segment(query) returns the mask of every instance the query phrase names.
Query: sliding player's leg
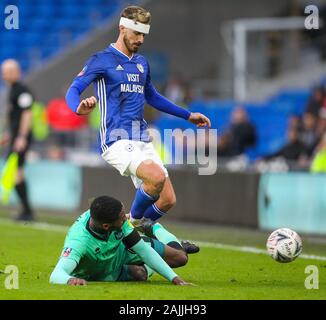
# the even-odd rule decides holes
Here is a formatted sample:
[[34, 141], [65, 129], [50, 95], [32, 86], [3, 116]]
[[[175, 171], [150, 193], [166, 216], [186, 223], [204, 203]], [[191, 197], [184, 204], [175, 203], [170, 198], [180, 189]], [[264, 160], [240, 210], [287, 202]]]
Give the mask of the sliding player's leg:
[[[173, 268], [177, 268], [183, 266], [187, 263], [188, 259], [187, 255], [180, 245], [179, 249], [168, 246], [161, 242], [156, 239], [151, 238], [146, 236], [142, 236], [142, 239], [156, 251], [165, 261], [169, 266]], [[131, 250], [128, 250], [122, 262], [123, 267], [119, 277], [120, 281], [125, 281], [130, 280], [136, 277], [140, 279], [144, 279], [144, 275], [143, 271], [139, 268], [129, 268], [126, 266], [133, 265], [143, 265], [143, 261], [141, 259], [136, 253]], [[146, 276], [147, 278], [152, 275], [153, 271], [152, 269], [145, 265], [143, 266], [146, 270]]]
[[[122, 266], [120, 274], [116, 281], [146, 281], [152, 276], [154, 272], [151, 268], [144, 264], [140, 264], [141, 262], [140, 258], [134, 253], [129, 253], [130, 259]], [[162, 249], [159, 249], [160, 253], [165, 261], [169, 264], [170, 267], [175, 268], [183, 266], [187, 263], [188, 260], [186, 255], [180, 251], [162, 244], [157, 246], [158, 240], [154, 240], [156, 243], [156, 247], [162, 247]], [[147, 242], [154, 247], [154, 244], [150, 244], [154, 241], [152, 241], [148, 238]]]
[[[160, 236], [160, 240], [152, 238], [146, 236], [142, 236], [143, 240], [148, 243], [153, 247], [155, 251], [157, 251], [170, 267], [177, 268], [183, 266], [187, 263], [188, 259], [187, 255], [185, 251], [176, 237], [170, 233], [166, 234]], [[155, 233], [161, 233], [157, 231], [160, 228], [156, 227]]]
[[158, 222], [154, 223], [153, 223], [149, 220], [145, 221], [143, 221], [140, 232], [141, 231], [147, 236], [151, 238], [157, 239], [161, 242], [171, 247], [178, 249], [182, 248], [187, 254], [191, 254], [199, 252], [200, 248], [195, 244], [189, 241], [181, 241]]
[[121, 272], [117, 281], [145, 281], [154, 273], [151, 269], [144, 265], [123, 265]]

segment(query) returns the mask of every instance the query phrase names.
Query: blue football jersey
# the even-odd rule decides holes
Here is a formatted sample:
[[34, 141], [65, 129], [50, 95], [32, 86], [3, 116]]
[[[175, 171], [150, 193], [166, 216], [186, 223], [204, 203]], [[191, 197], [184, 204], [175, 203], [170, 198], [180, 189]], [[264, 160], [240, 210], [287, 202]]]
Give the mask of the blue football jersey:
[[111, 44], [108, 48], [93, 55], [87, 62], [83, 69], [74, 80], [67, 93], [66, 98], [69, 106], [75, 113], [79, 104], [79, 95], [93, 82], [101, 114], [101, 125], [99, 135], [100, 145], [102, 153], [106, 152], [111, 144], [120, 139], [125, 139], [149, 142], [150, 138], [147, 130], [148, 126], [144, 118], [144, 105], [146, 101], [158, 110], [186, 119], [190, 117], [190, 112], [178, 106], [159, 94], [151, 83], [150, 70], [148, 62], [142, 55], [134, 54], [131, 58], [126, 55], [117, 49]]
[[149, 66], [146, 59], [139, 54], [135, 54], [130, 58], [126, 55], [118, 50], [111, 44], [108, 48], [93, 55], [87, 62], [81, 73], [77, 76], [75, 80], [81, 81], [88, 85], [93, 82], [101, 114], [101, 125], [99, 134], [101, 146], [101, 151], [105, 152], [112, 143], [119, 139], [127, 139], [149, 141], [149, 136], [146, 130], [147, 126], [144, 116], [145, 91], [150, 81], [150, 73]]

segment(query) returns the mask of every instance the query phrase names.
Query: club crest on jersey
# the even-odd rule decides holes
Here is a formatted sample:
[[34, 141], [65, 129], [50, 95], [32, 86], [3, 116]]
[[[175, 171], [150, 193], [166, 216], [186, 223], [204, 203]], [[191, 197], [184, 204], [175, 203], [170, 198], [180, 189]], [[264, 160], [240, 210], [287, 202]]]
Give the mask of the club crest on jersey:
[[87, 69], [87, 66], [85, 66], [77, 76], [81, 76], [84, 75]]
[[138, 70], [142, 73], [144, 73], [144, 68], [141, 64], [137, 64], [137, 66]]
[[125, 146], [125, 150], [129, 152], [130, 152], [134, 150], [134, 146], [131, 144], [129, 144]]
[[114, 233], [116, 241], [117, 240], [121, 240], [123, 237], [123, 232], [121, 231], [116, 232]]
[[72, 248], [66, 247], [64, 250], [63, 254], [61, 255], [64, 257], [68, 257], [70, 254], [72, 250]]

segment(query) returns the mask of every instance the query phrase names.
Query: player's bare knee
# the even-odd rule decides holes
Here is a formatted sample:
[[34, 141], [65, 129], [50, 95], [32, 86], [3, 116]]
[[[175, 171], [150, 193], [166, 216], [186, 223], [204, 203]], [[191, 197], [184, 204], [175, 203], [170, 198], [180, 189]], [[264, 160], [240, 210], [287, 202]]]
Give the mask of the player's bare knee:
[[164, 186], [166, 179], [164, 171], [162, 170], [160, 166], [155, 163], [151, 160], [146, 160], [141, 164], [137, 170], [137, 176], [141, 179], [143, 180], [144, 185], [147, 192], [151, 193], [155, 193], [159, 194], [162, 190]]
[[147, 273], [145, 269], [146, 268], [141, 267], [143, 268], [139, 268], [137, 271], [136, 276], [136, 281], [146, 281], [147, 279]]
[[186, 265], [188, 261], [188, 257], [186, 253], [184, 251], [180, 250], [179, 249], [179, 254], [177, 259], [178, 261], [179, 267], [185, 266]]
[[182, 250], [175, 250], [175, 251], [168, 261], [168, 265], [169, 263], [170, 267], [175, 268], [181, 267], [186, 265], [188, 261], [188, 257], [186, 253]]

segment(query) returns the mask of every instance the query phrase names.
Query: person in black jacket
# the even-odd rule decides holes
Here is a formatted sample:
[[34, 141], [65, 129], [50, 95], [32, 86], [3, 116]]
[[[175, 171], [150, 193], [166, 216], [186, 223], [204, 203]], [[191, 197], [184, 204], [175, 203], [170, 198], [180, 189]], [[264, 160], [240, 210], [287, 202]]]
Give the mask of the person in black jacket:
[[314, 88], [308, 102], [306, 106], [305, 112], [308, 113], [315, 115], [317, 117], [319, 116], [319, 112], [323, 105], [325, 97], [325, 93], [323, 87], [321, 86], [317, 86], [319, 87]]
[[290, 127], [288, 130], [288, 142], [281, 148], [276, 152], [267, 156], [263, 157], [263, 160], [269, 160], [274, 158], [281, 157], [289, 161], [297, 161], [301, 159], [299, 158], [305, 157], [307, 154], [307, 149], [303, 142], [300, 139], [298, 130], [295, 128]]
[[18, 155], [18, 164], [19, 168], [16, 177], [16, 183], [15, 188], [16, 190], [22, 205], [22, 211], [17, 218], [19, 220], [29, 221], [34, 219], [33, 214], [28, 198], [28, 189], [25, 181], [23, 168], [24, 166], [26, 154], [30, 146], [32, 138], [31, 130], [32, 118], [32, 112], [31, 108], [33, 104], [34, 100], [33, 96], [29, 89], [21, 81], [21, 70], [17, 61], [10, 59], [3, 61], [1, 67], [1, 71], [3, 79], [9, 87], [8, 107], [9, 105], [7, 132], [6, 131], [0, 140], [0, 147], [9, 144], [9, 150], [8, 155], [15, 151]]
[[257, 140], [255, 126], [249, 121], [248, 116], [246, 111], [243, 107], [239, 106], [234, 109], [231, 115], [231, 125], [220, 139], [217, 149], [217, 154], [223, 157], [223, 156], [227, 157], [236, 156], [244, 153], [247, 148], [255, 145]]

